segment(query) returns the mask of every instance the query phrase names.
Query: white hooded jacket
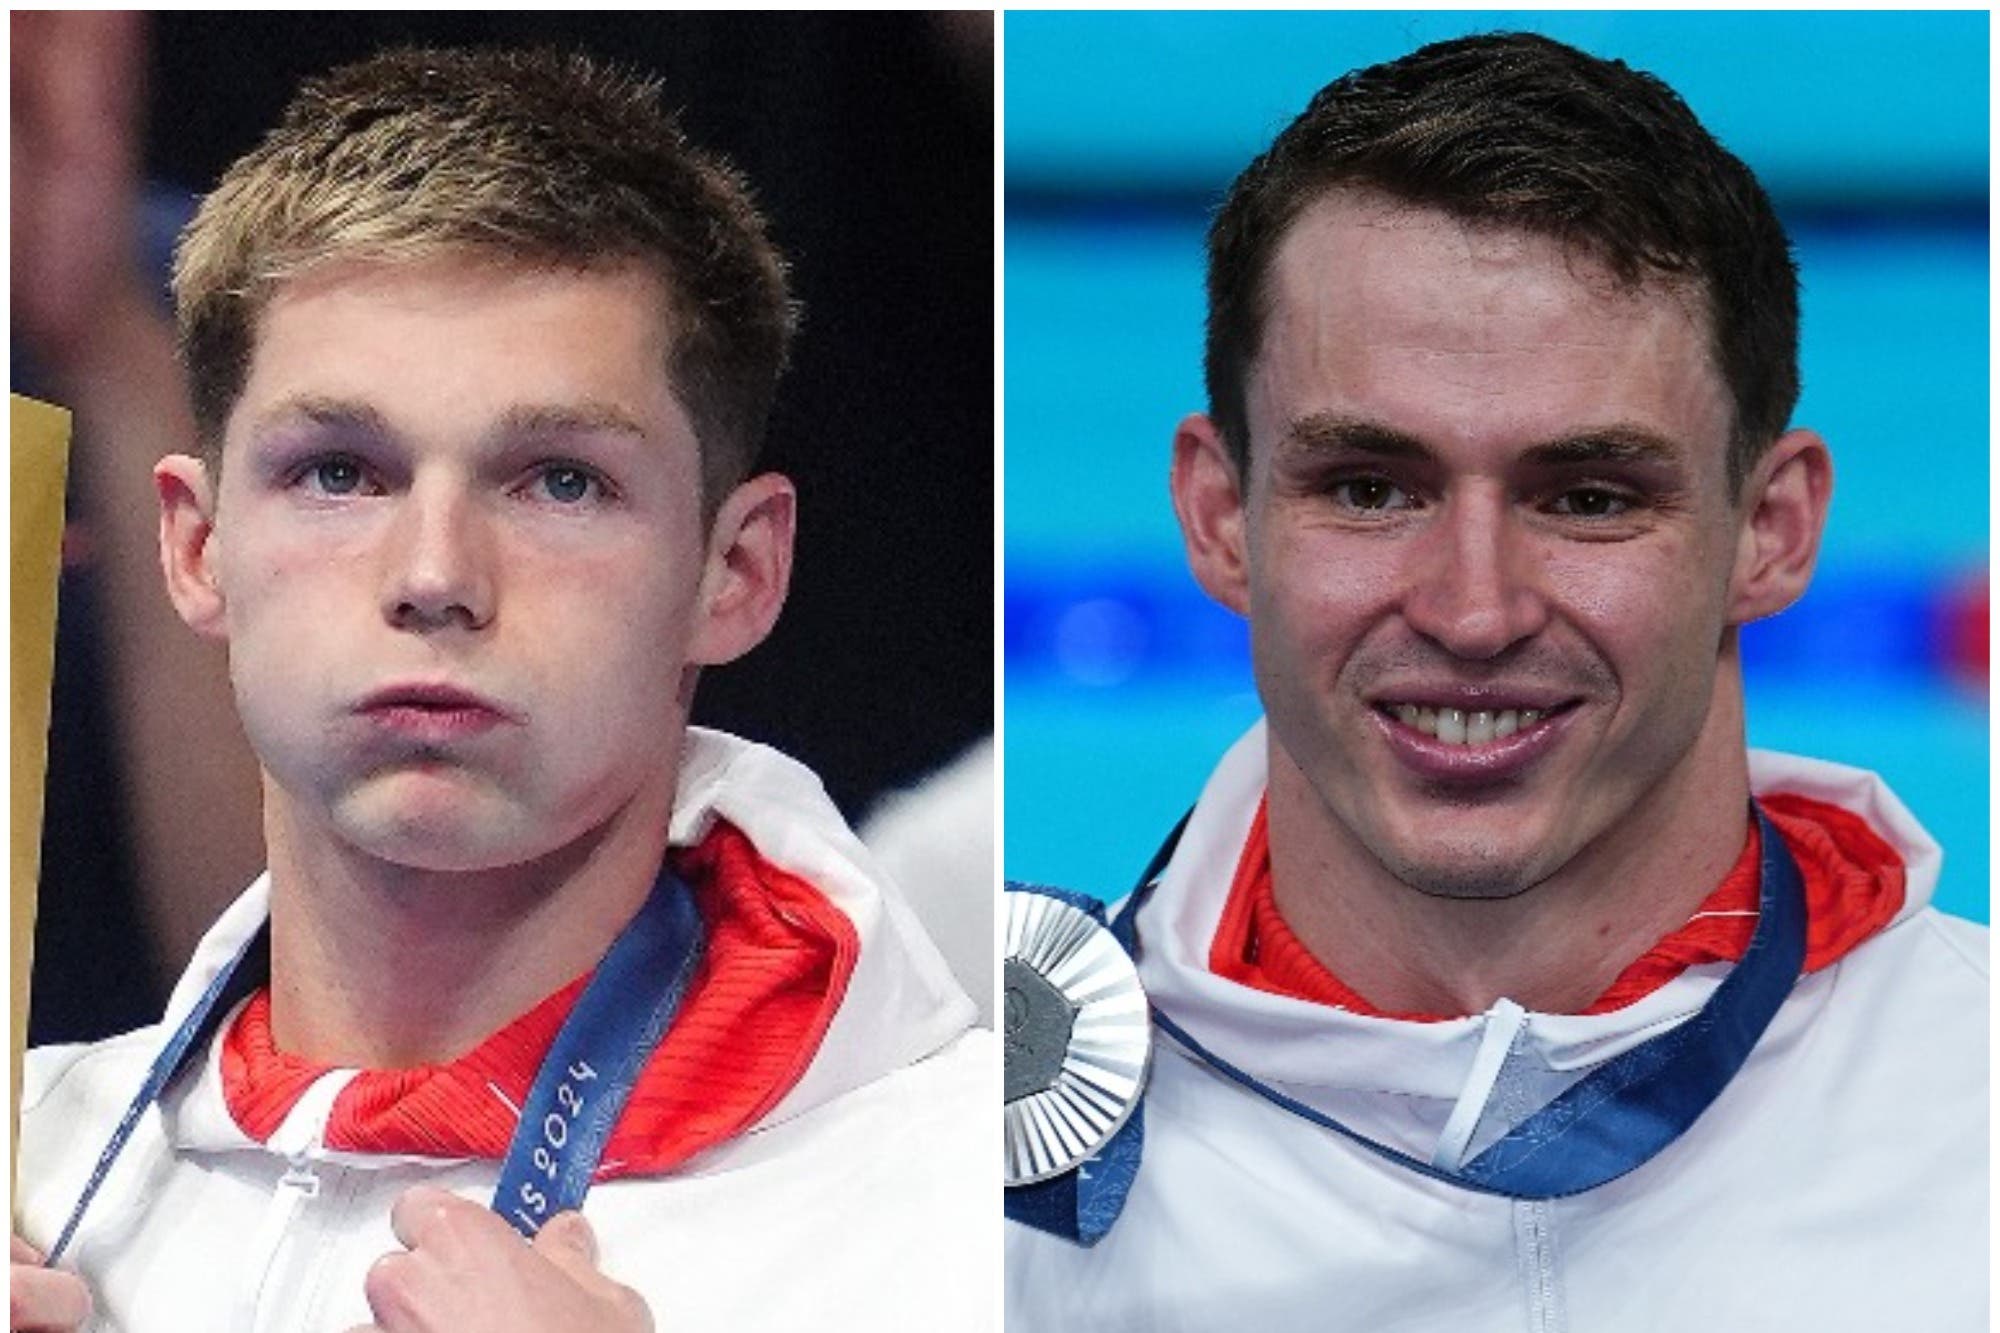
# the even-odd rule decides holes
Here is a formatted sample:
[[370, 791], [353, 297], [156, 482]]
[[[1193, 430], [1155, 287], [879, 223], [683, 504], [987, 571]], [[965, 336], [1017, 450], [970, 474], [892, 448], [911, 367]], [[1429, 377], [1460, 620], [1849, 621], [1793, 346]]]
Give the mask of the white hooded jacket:
[[[811, 773], [775, 751], [712, 732], [690, 731], [670, 841], [692, 846], [719, 817], [741, 829], [763, 859], [811, 882], [851, 921], [861, 946], [840, 1005], [804, 1075], [751, 1130], [662, 1176], [618, 1178], [596, 1184], [583, 1207], [598, 1236], [601, 1269], [644, 1295], [659, 1329], [986, 1328], [995, 1309], [990, 1137], [998, 1098], [998, 1063], [986, 1034], [967, 1031], [974, 1009], [896, 891], [881, 881]], [[328, 1072], [309, 1089], [266, 1144], [247, 1138], [225, 1107], [216, 1041], [143, 1121], [113, 1168], [62, 1265], [83, 1275], [97, 1304], [91, 1329], [313, 1333], [368, 1323], [363, 1278], [374, 1260], [398, 1247], [388, 1220], [395, 1197], [416, 1183], [436, 1184], [486, 1205], [496, 1185], [499, 1164], [330, 1151], [320, 1141], [334, 1099], [353, 1071]], [[267, 913], [262, 879], [232, 906], [203, 940], [160, 1025], [100, 1043], [31, 1052], [24, 1081], [17, 1227], [30, 1242], [46, 1249], [61, 1229], [100, 1151], [168, 1036]]]
[[[1527, 1202], [1473, 1192], [1392, 1163], [1247, 1091], [1156, 1031], [1140, 1169], [1121, 1216], [1093, 1249], [1015, 1224], [1008, 1225], [1007, 1324], [1025, 1333], [1223, 1330], [1430, 1333], [1692, 1330], [1974, 1330], [1987, 1326], [1987, 932], [1928, 907], [1941, 861], [1937, 847], [1875, 776], [1835, 765], [1753, 751], [1752, 788], [1798, 793], [1857, 812], [1905, 861], [1908, 897], [1894, 922], [1835, 964], [1801, 978], [1732, 1082], [1682, 1136], [1629, 1175], [1570, 1198]], [[1416, 1158], [1456, 1167], [1596, 1066], [1697, 1013], [1730, 967], [1698, 966], [1624, 1009], [1593, 1016], [1528, 1014], [1505, 1000], [1485, 1014], [1430, 1024], [1371, 1017], [1252, 989], [1213, 975], [1206, 963], [1245, 837], [1265, 786], [1266, 741], [1261, 723], [1222, 760], [1138, 925], [1141, 976], [1153, 1003], [1214, 1054], [1288, 1096]]]

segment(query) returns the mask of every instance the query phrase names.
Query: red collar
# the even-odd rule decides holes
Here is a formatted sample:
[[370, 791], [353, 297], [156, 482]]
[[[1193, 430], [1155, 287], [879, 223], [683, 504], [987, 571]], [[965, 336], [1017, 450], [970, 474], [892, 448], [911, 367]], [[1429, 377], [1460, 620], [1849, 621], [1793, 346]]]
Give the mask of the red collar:
[[[1905, 870], [1899, 855], [1853, 812], [1796, 794], [1760, 796], [1759, 803], [1797, 860], [1804, 880], [1808, 911], [1807, 972], [1829, 966], [1895, 918], [1905, 899]], [[1266, 806], [1260, 800], [1211, 949], [1210, 969], [1217, 975], [1266, 992], [1331, 1005], [1362, 1014], [1415, 1021], [1443, 1021], [1456, 1015], [1384, 1013], [1338, 979], [1305, 948], [1278, 912], [1272, 892]], [[1754, 822], [1735, 865], [1688, 921], [1627, 967], [1583, 1013], [1608, 1013], [1644, 998], [1692, 965], [1740, 959], [1754, 931], [1758, 896], [1758, 831]]]
[[[692, 888], [708, 931], [707, 951], [672, 1027], [643, 1070], [604, 1153], [596, 1178], [658, 1174], [752, 1126], [799, 1080], [819, 1047], [857, 960], [859, 943], [851, 921], [808, 882], [761, 859], [745, 834], [720, 821], [701, 845], [676, 853], [676, 867]], [[326, 1146], [344, 1151], [496, 1159], [503, 1157], [536, 1070], [589, 978], [586, 973], [452, 1062], [399, 1070], [364, 1070], [338, 1095], [327, 1127]], [[231, 1115], [246, 1133], [261, 1141], [273, 1132], [304, 1091], [330, 1068], [280, 1052], [271, 1040], [269, 991], [255, 995], [229, 1028], [220, 1054], [224, 1094]]]

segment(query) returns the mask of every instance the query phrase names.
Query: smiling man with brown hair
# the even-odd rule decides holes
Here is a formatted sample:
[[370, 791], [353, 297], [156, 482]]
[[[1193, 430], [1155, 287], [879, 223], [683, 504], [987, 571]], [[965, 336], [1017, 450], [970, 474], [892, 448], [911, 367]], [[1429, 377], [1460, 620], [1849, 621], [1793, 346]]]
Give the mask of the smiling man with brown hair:
[[1784, 233], [1755, 179], [1659, 80], [1535, 36], [1445, 42], [1331, 83], [1233, 186], [1209, 233], [1208, 411], [1183, 420], [1174, 440], [1172, 495], [1193, 572], [1210, 596], [1246, 617], [1264, 720], [1231, 751], [1115, 926], [1150, 997], [1155, 1028], [1146, 1097], [1095, 1157], [1010, 1189], [1009, 1318], [1021, 1329], [1962, 1328], [1984, 1324], [1984, 933], [1928, 909], [1938, 849], [1871, 774], [1747, 749], [1738, 630], [1795, 602], [1810, 582], [1833, 480], [1827, 444], [1789, 421], [1798, 393], [1796, 280]]

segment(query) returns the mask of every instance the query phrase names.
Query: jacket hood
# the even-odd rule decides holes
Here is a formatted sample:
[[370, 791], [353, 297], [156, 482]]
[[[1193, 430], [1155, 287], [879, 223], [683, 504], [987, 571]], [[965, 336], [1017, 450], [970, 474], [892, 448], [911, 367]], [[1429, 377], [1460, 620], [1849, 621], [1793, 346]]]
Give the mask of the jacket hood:
[[[675, 847], [693, 847], [722, 819], [747, 836], [760, 859], [811, 884], [850, 922], [860, 947], [837, 1009], [804, 1073], [757, 1122], [756, 1129], [787, 1120], [939, 1050], [971, 1026], [975, 1010], [896, 888], [883, 875], [832, 804], [818, 778], [802, 765], [769, 747], [711, 730], [688, 729], [668, 842]], [[164, 1041], [269, 914], [268, 873], [231, 904], [204, 937], [171, 995], [160, 1031]], [[250, 1144], [221, 1108], [219, 1093], [214, 1107], [182, 1104], [180, 1133], [202, 1143], [218, 1138]], [[211, 1044], [206, 1082], [214, 1073], [217, 1043]]]
[[[1217, 1055], [1317, 1106], [1358, 1093], [1391, 1090], [1408, 1096], [1450, 1099], [1459, 1096], [1492, 1013], [1421, 1023], [1358, 1014], [1247, 987], [1216, 976], [1207, 963], [1238, 858], [1267, 781], [1267, 728], [1261, 720], [1229, 750], [1206, 785], [1158, 888], [1143, 907], [1139, 923], [1141, 979], [1154, 1003]], [[1773, 753], [1751, 751], [1750, 768], [1754, 793], [1796, 792], [1860, 814], [1906, 862], [1906, 896], [1896, 923], [1921, 911], [1935, 891], [1941, 860], [1939, 848], [1879, 778], [1860, 769]], [[1728, 970], [1727, 965], [1695, 966], [1632, 1005], [1598, 1015], [1530, 1014], [1521, 1053], [1555, 1077], [1573, 1077], [1697, 1013]]]

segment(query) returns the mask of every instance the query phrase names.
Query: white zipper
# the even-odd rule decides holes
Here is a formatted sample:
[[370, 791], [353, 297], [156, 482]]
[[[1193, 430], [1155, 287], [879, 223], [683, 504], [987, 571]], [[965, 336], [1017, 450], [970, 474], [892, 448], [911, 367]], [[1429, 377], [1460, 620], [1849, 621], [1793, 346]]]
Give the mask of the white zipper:
[[277, 1253], [302, 1208], [319, 1196], [322, 1184], [318, 1168], [324, 1155], [325, 1130], [336, 1098], [358, 1071], [338, 1069], [320, 1077], [306, 1091], [266, 1142], [266, 1147], [286, 1160], [286, 1169], [279, 1179], [248, 1247], [244, 1281], [230, 1327], [252, 1333], [258, 1328], [263, 1298]]
[[[1488, 1012], [1484, 1031], [1461, 1094], [1434, 1151], [1432, 1164], [1448, 1171], [1462, 1168], [1482, 1123], [1492, 1117], [1495, 1129], [1506, 1130], [1523, 1119], [1531, 1109], [1525, 1072], [1510, 1063], [1522, 1041], [1530, 1019], [1525, 1009], [1504, 997]], [[1512, 1209], [1516, 1261], [1524, 1295], [1528, 1333], [1566, 1333], [1566, 1303], [1559, 1270], [1553, 1200], [1516, 1199]]]
[[1567, 1326], [1566, 1305], [1558, 1272], [1553, 1200], [1520, 1200], [1513, 1204], [1517, 1262], [1525, 1290], [1527, 1323], [1530, 1333], [1563, 1333]]

